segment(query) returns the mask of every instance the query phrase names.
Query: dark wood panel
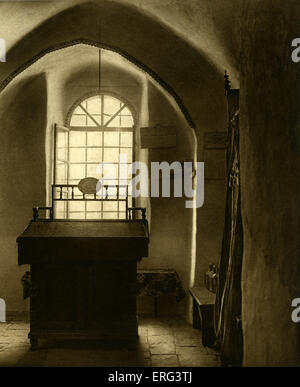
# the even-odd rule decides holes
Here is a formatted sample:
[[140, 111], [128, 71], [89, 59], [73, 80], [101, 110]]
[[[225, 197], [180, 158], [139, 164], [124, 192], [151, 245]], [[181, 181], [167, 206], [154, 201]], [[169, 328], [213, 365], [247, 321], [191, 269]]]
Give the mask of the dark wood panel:
[[18, 254], [19, 264], [31, 263], [31, 283], [28, 288], [31, 300], [30, 337], [33, 349], [36, 347], [38, 338], [43, 337], [59, 338], [120, 339], [137, 338], [136, 299], [136, 262], [148, 254], [148, 232], [144, 221], [130, 221], [100, 222], [39, 221], [31, 222], [25, 231], [18, 239]]
[[80, 221], [41, 221], [31, 222], [25, 231], [17, 238], [18, 246], [18, 260], [19, 264], [43, 263], [58, 263], [65, 262], [66, 264], [83, 261], [115, 260], [120, 261], [136, 260], [148, 256], [148, 245], [149, 241], [147, 228], [145, 222], [137, 220], [130, 221]]
[[73, 337], [122, 338], [137, 337], [136, 302], [136, 261], [129, 261], [119, 264], [113, 261], [107, 261], [101, 264], [88, 262], [81, 264], [64, 265], [36, 264], [31, 265], [31, 277], [36, 291], [31, 298], [31, 326], [30, 337], [36, 337], [52, 337], [57, 333], [57, 337]]

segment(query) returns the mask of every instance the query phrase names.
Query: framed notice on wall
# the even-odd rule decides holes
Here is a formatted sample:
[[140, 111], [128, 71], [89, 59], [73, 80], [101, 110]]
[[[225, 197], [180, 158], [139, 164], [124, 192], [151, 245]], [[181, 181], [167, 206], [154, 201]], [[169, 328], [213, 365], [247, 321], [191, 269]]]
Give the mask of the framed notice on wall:
[[166, 126], [157, 125], [153, 127], [144, 127], [140, 128], [140, 140], [141, 148], [169, 148], [176, 147], [177, 136], [176, 135], [176, 127]]

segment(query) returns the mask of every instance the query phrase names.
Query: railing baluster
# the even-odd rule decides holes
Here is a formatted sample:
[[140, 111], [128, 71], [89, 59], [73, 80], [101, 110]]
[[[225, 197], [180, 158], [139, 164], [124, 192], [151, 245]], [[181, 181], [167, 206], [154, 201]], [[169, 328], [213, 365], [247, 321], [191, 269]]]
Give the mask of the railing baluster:
[[[106, 184], [102, 186], [105, 191], [101, 196], [96, 193], [88, 194], [81, 192], [81, 196], [77, 196], [75, 190], [78, 185], [66, 184], [52, 184], [52, 215], [50, 211], [50, 218], [53, 217], [54, 219], [55, 211], [54, 202], [62, 200], [63, 201], [77, 200], [82, 201], [115, 201], [120, 203], [125, 201], [125, 219], [130, 220], [135, 218], [134, 212], [129, 206], [129, 185], [116, 184], [114, 185]], [[141, 217], [143, 219], [145, 219], [145, 213], [142, 212]], [[118, 207], [118, 211], [123, 213], [124, 209], [122, 210]], [[109, 191], [110, 187], [112, 187], [112, 191]]]

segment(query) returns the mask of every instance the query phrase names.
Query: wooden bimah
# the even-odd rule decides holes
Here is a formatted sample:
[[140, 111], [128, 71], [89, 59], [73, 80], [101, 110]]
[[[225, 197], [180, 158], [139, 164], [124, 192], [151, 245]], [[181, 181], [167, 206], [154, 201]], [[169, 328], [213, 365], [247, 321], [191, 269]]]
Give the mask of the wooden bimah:
[[[137, 262], [148, 255], [148, 225], [143, 211], [143, 219], [132, 219], [126, 213], [126, 219], [112, 220], [75, 220], [39, 219], [36, 215], [21, 235], [17, 238], [18, 248], [18, 265], [29, 264], [30, 268], [23, 281], [26, 286], [26, 295], [30, 297], [30, 338], [32, 349], [36, 348], [39, 338], [60, 339], [128, 339], [137, 338], [136, 293]], [[128, 214], [132, 213], [134, 209], [128, 209]]]

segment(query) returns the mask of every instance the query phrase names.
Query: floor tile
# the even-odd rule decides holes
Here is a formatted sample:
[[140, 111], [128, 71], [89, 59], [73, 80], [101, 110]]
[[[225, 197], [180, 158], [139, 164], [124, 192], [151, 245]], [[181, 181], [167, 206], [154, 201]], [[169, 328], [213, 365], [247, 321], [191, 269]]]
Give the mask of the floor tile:
[[28, 338], [29, 324], [20, 320], [0, 324], [0, 366], [45, 367], [99, 367], [103, 366], [112, 367], [124, 366], [133, 367], [150, 367], [209, 366], [220, 366], [217, 350], [202, 346], [201, 331], [192, 328], [184, 319], [176, 317], [160, 317], [156, 318], [139, 316], [139, 339], [133, 342], [93, 343], [92, 347], [84, 347], [64, 342], [49, 342], [39, 341], [39, 348], [35, 351], [30, 351], [30, 344]]
[[200, 347], [201, 345], [201, 338], [199, 337], [187, 337], [183, 336], [183, 337], [178, 336], [176, 337], [175, 338], [175, 342], [176, 346], [187, 347]]
[[151, 359], [152, 365], [152, 367], [179, 367], [179, 363], [177, 355], [152, 355]]

